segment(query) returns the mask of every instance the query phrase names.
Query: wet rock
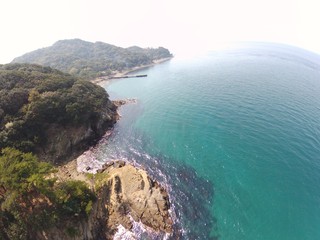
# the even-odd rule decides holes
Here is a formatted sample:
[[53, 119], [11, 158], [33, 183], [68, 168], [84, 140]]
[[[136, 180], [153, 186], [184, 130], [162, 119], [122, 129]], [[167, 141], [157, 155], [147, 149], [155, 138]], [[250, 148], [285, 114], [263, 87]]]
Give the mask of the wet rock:
[[114, 162], [114, 167], [116, 168], [120, 168], [126, 165], [126, 162], [122, 160], [119, 160]]

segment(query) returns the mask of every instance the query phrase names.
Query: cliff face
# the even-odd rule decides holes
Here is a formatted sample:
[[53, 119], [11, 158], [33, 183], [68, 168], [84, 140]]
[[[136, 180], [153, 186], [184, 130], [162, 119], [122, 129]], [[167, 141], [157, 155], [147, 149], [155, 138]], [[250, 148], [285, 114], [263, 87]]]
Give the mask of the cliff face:
[[110, 189], [108, 185], [106, 185], [99, 194], [98, 200], [94, 204], [90, 215], [87, 220], [82, 218], [78, 221], [66, 222], [62, 222], [60, 226], [55, 226], [47, 230], [36, 233], [35, 238], [38, 240], [99, 240], [112, 239], [113, 235], [112, 234], [107, 227], [106, 222], [108, 219], [108, 212], [106, 207], [109, 203], [109, 191]]
[[45, 139], [46, 139], [41, 145], [41, 147], [36, 148], [35, 152], [39, 157], [40, 159], [58, 164], [62, 162], [66, 162], [70, 160], [74, 159], [80, 155], [85, 151], [91, 146], [92, 146], [105, 134], [108, 129], [111, 129], [118, 119], [117, 107], [110, 101], [109, 102], [105, 109], [99, 115], [96, 120], [88, 122], [84, 124], [76, 126], [72, 126], [70, 125], [66, 126], [57, 124], [48, 124], [44, 131]]
[[74, 239], [78, 240], [89, 239], [112, 239], [117, 230], [120, 225], [129, 231], [133, 226], [133, 221], [140, 222], [151, 229], [156, 232], [168, 233], [172, 233], [172, 220], [169, 213], [170, 204], [168, 195], [165, 189], [156, 182], [150, 179], [146, 172], [122, 161], [117, 161], [108, 163], [99, 172], [100, 176], [98, 182], [98, 177], [90, 179], [86, 178], [86, 174], [77, 172], [76, 168], [77, 166], [75, 162], [68, 163], [65, 167], [61, 167], [57, 177], [62, 181], [68, 179], [80, 179], [87, 182], [92, 188], [96, 188], [97, 200], [94, 204], [88, 219], [83, 219], [75, 222], [63, 223], [63, 227], [54, 227], [46, 231], [37, 233], [37, 239], [42, 240], [48, 239], [57, 240], [65, 240]]

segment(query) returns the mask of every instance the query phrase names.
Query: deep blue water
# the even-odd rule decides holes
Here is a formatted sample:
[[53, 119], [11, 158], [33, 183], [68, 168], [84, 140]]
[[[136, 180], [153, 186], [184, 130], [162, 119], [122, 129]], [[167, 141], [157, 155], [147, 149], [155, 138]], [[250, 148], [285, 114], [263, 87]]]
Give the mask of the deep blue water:
[[138, 72], [149, 75], [148, 77], [117, 80], [105, 86], [112, 99], [137, 98], [137, 104], [130, 104], [121, 108], [122, 118], [117, 124], [108, 144], [101, 147], [101, 160], [123, 158], [144, 166], [153, 176], [169, 188], [177, 222], [175, 235], [187, 239], [219, 239], [226, 240], [239, 239], [250, 240], [265, 239], [298, 240], [320, 239], [320, 56], [297, 48], [281, 45], [280, 44], [243, 44], [231, 49], [213, 52], [189, 58], [174, 58], [170, 61]]

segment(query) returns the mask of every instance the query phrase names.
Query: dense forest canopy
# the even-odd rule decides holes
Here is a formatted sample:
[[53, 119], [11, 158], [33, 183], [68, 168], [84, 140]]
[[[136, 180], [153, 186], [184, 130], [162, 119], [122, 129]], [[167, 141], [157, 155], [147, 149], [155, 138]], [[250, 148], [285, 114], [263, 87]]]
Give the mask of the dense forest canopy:
[[72, 74], [86, 78], [92, 78], [109, 75], [113, 72], [126, 70], [134, 67], [153, 63], [154, 60], [171, 57], [173, 56], [167, 49], [160, 47], [155, 49], [151, 48], [142, 48], [134, 46], [135, 47], [123, 48], [101, 42], [92, 43], [78, 39], [74, 39], [70, 40], [61, 40], [49, 47], [36, 50], [14, 59], [12, 63], [32, 63], [50, 67]]
[[71, 75], [46, 67], [42, 67], [37, 65], [21, 64], [9, 64], [7, 65], [0, 65], [0, 149], [6, 147], [13, 147], [26, 152], [34, 152], [36, 147], [44, 146], [49, 137], [45, 135], [47, 128], [53, 124], [58, 128], [58, 126], [83, 126], [94, 125], [101, 117], [105, 112], [114, 107], [110, 101], [106, 92], [103, 88], [86, 81], [79, 80]]

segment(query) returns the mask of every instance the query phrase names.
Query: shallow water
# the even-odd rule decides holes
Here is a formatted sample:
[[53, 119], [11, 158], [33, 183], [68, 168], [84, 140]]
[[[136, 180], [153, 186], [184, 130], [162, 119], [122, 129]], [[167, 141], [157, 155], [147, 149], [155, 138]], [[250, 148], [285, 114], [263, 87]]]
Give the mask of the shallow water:
[[175, 236], [180, 235], [184, 239], [291, 239], [320, 239], [320, 76], [320, 56], [292, 47], [272, 44], [245, 44], [235, 48], [185, 59], [175, 58], [168, 62], [137, 72], [141, 74], [148, 74], [148, 78], [134, 78], [115, 81], [105, 86], [112, 99], [127, 98], [137, 98], [137, 104], [129, 104], [121, 108], [121, 118], [107, 144], [101, 146], [98, 158], [102, 161], [109, 159], [124, 158], [146, 168], [150, 174], [169, 188], [176, 221], [176, 229]]

